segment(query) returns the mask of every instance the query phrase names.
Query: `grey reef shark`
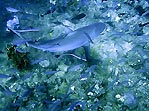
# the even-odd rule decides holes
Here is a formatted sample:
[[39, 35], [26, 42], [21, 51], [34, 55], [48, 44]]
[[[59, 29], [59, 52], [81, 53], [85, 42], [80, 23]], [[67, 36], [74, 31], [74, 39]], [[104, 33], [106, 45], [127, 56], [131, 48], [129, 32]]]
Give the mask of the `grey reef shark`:
[[93, 43], [93, 39], [97, 38], [98, 36], [104, 32], [107, 28], [107, 27], [104, 23], [100, 22], [96, 22], [98, 23], [94, 23], [87, 26], [82, 27], [70, 32], [60, 36], [54, 39], [46, 40], [39, 40], [35, 42], [36, 41], [27, 41], [26, 43], [30, 46], [34, 48], [39, 49], [44, 51], [55, 52], [63, 52], [73, 50], [82, 47], [84, 47], [85, 52], [86, 60], [87, 61], [89, 62], [93, 60], [90, 56], [90, 43]]

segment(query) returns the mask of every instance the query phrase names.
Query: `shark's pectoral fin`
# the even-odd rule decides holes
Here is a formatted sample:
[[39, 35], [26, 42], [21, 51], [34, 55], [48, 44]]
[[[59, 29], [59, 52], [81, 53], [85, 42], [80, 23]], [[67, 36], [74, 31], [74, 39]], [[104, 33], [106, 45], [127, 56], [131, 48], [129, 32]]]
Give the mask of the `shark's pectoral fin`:
[[83, 47], [85, 51], [85, 56], [87, 61], [90, 61], [91, 60], [90, 51], [90, 46], [91, 45], [87, 44], [84, 46]]
[[91, 55], [90, 46], [91, 45], [87, 44], [84, 46], [83, 47], [85, 51], [85, 55], [87, 62], [89, 66], [97, 64], [99, 64], [100, 60], [96, 59], [95, 59], [92, 57], [91, 57], [90, 53]]

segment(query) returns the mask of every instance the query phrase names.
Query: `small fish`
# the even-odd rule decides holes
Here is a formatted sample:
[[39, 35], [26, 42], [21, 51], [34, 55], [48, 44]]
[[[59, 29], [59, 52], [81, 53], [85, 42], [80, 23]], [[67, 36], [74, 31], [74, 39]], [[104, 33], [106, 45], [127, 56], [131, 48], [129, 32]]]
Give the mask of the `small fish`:
[[101, 100], [100, 100], [96, 102], [90, 107], [91, 111], [98, 110], [98, 108], [100, 105]]
[[77, 15], [70, 20], [79, 20], [85, 17], [87, 15], [83, 13], [81, 13]]
[[139, 27], [149, 26], [149, 22], [145, 22], [147, 23], [139, 24]]
[[93, 90], [95, 86], [97, 83], [96, 82], [86, 90], [85, 93], [87, 93]]
[[34, 73], [28, 73], [26, 74], [21, 78], [23, 81], [31, 77], [31, 75], [32, 77]]
[[57, 21], [51, 23], [53, 23], [57, 25], [62, 25], [63, 23], [57, 20]]
[[62, 5], [65, 7], [67, 7], [69, 1], [70, 3], [70, 0], [69, 0], [60, 0], [62, 1]]
[[0, 78], [10, 78], [11, 76], [4, 74], [0, 73]]
[[38, 60], [33, 60], [31, 61], [31, 65], [35, 65], [40, 63], [40, 62], [48, 59], [36, 59]]
[[85, 103], [81, 101], [79, 101], [72, 103], [72, 104], [69, 109], [68, 111], [74, 111], [74, 110], [76, 106], [80, 106], [79, 109], [83, 109], [81, 110], [85, 109]]
[[8, 29], [19, 37], [23, 39], [25, 38], [18, 32], [10, 27], [7, 27]]
[[137, 11], [139, 16], [140, 16], [144, 13], [146, 12], [144, 8], [140, 5], [137, 5], [134, 9]]
[[87, 72], [92, 72], [96, 69], [98, 65], [94, 65], [90, 66], [87, 70]]
[[87, 80], [89, 74], [87, 73], [83, 73], [80, 78], [80, 80]]
[[23, 39], [24, 37], [19, 33], [26, 32], [36, 32], [40, 30], [36, 28], [37, 29], [28, 29], [24, 30], [26, 29], [22, 30], [14, 30], [14, 29], [10, 27], [6, 27], [9, 28], [7, 29], [14, 33], [19, 37]]
[[124, 97], [123, 95], [124, 99], [124, 105], [128, 107], [130, 109], [135, 109], [133, 108], [137, 107], [138, 103], [138, 101], [134, 93], [132, 92], [128, 92], [124, 93]]
[[141, 17], [148, 17], [149, 19], [149, 11], [147, 11], [141, 15], [143, 16]]
[[42, 93], [46, 91], [47, 89], [48, 91], [48, 86], [44, 85], [40, 85], [42, 86], [36, 86], [35, 88], [38, 92], [42, 92]]
[[40, 15], [41, 17], [45, 17], [44, 16], [52, 13], [56, 11], [56, 6], [54, 5], [52, 5], [49, 10], [45, 13]]
[[102, 0], [102, 2], [104, 1], [108, 1], [106, 0]]
[[52, 75], [60, 71], [60, 70], [56, 71], [46, 71], [45, 74], [50, 75]]
[[0, 85], [0, 90], [3, 94], [8, 95], [13, 95], [17, 93], [11, 91], [8, 87], [5, 87], [5, 88]]
[[36, 32], [41, 31], [37, 28], [32, 28], [34, 29], [28, 29], [16, 30], [15, 31], [20, 33], [25, 32]]
[[69, 68], [68, 67], [68, 72], [75, 71], [79, 70], [83, 65], [84, 64], [79, 64], [74, 66], [73, 66]]
[[62, 100], [55, 100], [51, 106], [50, 104], [50, 107], [46, 110], [49, 111], [56, 111], [60, 110], [61, 106]]
[[11, 103], [10, 105], [14, 107], [18, 107], [21, 106], [21, 103]]
[[6, 10], [11, 13], [17, 13], [22, 14], [21, 18], [22, 18], [29, 16], [33, 18], [31, 19], [35, 18], [34, 19], [38, 18], [38, 14], [29, 13], [24, 11], [19, 10], [11, 7], [6, 7]]
[[5, 90], [0, 84], [0, 91], [3, 92]]
[[79, 0], [79, 6], [81, 7], [87, 5], [88, 0]]
[[39, 15], [38, 14], [30, 13], [22, 12], [21, 15], [20, 19], [22, 20], [26, 20], [24, 21], [29, 20], [35, 20], [35, 21], [39, 19]]
[[21, 11], [14, 8], [10, 7], [6, 7], [6, 10], [9, 12], [15, 13]]
[[57, 6], [56, 8], [58, 9], [56, 9], [58, 13], [65, 13], [65, 12], [67, 9], [67, 7], [63, 6]]
[[15, 95], [16, 93], [17, 92], [12, 92], [6, 85], [5, 88], [5, 92], [4, 90], [5, 94], [10, 95]]
[[35, 88], [29, 88], [28, 90], [23, 93], [21, 97], [23, 98], [28, 97], [33, 93], [34, 89]]
[[28, 53], [28, 52], [17, 47], [16, 48], [16, 52], [19, 53]]
[[0, 54], [4, 54], [4, 52], [0, 50]]
[[52, 100], [44, 99], [43, 102], [44, 103], [48, 105], [48, 104], [52, 104], [53, 103]]

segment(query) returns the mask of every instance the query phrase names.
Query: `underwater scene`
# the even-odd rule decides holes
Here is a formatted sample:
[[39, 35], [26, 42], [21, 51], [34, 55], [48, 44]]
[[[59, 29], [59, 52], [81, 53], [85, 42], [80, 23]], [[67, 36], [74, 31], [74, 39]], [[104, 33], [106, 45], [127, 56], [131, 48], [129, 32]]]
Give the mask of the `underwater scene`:
[[149, 0], [0, 0], [0, 111], [149, 111]]

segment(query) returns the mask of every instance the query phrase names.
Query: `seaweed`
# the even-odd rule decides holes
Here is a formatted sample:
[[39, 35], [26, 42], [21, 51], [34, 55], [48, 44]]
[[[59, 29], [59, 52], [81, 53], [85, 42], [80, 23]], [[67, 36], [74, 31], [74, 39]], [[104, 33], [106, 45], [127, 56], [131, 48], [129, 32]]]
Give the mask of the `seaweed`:
[[14, 67], [15, 67], [20, 70], [25, 70], [29, 69], [31, 65], [30, 62], [29, 57], [29, 53], [27, 52], [20, 52], [16, 50], [16, 46], [14, 45], [7, 44], [7, 49], [6, 47], [7, 51], [8, 60], [11, 60], [12, 63]]

